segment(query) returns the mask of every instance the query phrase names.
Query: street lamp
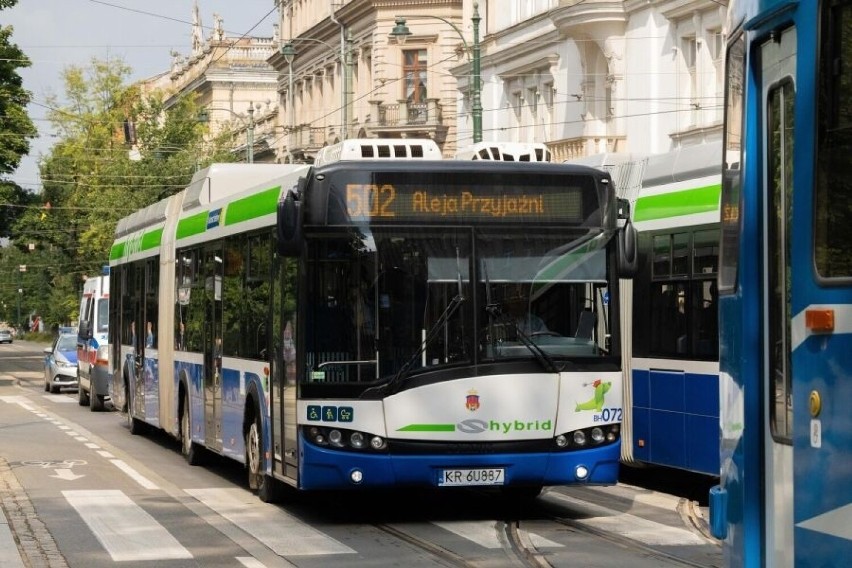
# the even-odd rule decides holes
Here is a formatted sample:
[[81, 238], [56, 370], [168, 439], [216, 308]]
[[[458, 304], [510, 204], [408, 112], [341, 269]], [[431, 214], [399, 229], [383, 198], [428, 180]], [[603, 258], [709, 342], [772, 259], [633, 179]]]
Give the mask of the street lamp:
[[17, 303], [17, 326], [23, 327], [21, 317], [21, 306], [23, 291], [23, 286], [22, 281], [23, 273], [26, 272], [26, 265], [19, 265], [19, 283]]
[[[295, 115], [293, 106], [294, 102], [293, 85], [293, 61], [297, 53], [293, 45], [292, 41], [288, 41], [280, 48], [280, 52], [287, 62], [289, 71], [288, 90], [288, 102], [289, 128], [291, 134], [295, 128]], [[287, 150], [289, 158], [289, 163], [293, 163], [293, 155], [290, 140], [287, 141]]]
[[478, 10], [478, 3], [474, 2], [473, 7], [473, 13], [471, 19], [473, 26], [473, 49], [470, 49], [462, 33], [455, 24], [442, 17], [431, 15], [407, 16], [396, 16], [394, 28], [389, 35], [397, 40], [401, 46], [405, 41], [412, 33], [406, 24], [406, 17], [413, 18], [431, 18], [440, 20], [447, 24], [460, 36], [471, 65], [472, 97], [473, 143], [482, 142], [482, 114], [480, 72], [480, 59], [479, 26], [481, 19]]
[[202, 110], [199, 114], [199, 122], [209, 122], [209, 115], [208, 111], [213, 110], [227, 112], [239, 119], [246, 128], [247, 138], [247, 163], [253, 163], [254, 159], [254, 154], [253, 150], [254, 142], [254, 130], [255, 124], [253, 116], [255, 109], [250, 102], [248, 110], [248, 121], [245, 123], [245, 116], [226, 108], [214, 107], [208, 107]]

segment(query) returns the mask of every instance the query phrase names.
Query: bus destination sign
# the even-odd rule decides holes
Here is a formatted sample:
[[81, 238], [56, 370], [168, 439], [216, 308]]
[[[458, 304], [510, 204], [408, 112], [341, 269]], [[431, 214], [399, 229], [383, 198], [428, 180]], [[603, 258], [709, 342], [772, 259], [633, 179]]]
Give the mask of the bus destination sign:
[[462, 221], [495, 222], [542, 221], [581, 222], [583, 218], [582, 189], [577, 187], [564, 187], [555, 192], [553, 188], [542, 188], [532, 184], [515, 188], [499, 187], [418, 187], [414, 185], [348, 183], [346, 187], [345, 203], [348, 216], [353, 221], [385, 222], [436, 221]]

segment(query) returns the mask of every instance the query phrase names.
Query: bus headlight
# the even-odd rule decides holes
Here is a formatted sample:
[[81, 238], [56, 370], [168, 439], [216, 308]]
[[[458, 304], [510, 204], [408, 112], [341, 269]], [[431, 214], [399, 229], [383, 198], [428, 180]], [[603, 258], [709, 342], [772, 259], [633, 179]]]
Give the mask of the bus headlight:
[[559, 434], [561, 435], [556, 436], [555, 441], [556, 446], [559, 448], [564, 448], [568, 445], [569, 441], [567, 436], [563, 434]]
[[350, 443], [353, 448], [360, 449], [364, 448], [365, 442], [365, 438], [362, 432], [353, 432], [350, 436]]
[[334, 429], [329, 431], [329, 442], [335, 446], [340, 447], [342, 446], [342, 433], [338, 430]]
[[378, 436], [371, 437], [370, 444], [371, 448], [375, 450], [382, 450], [386, 448], [386, 442], [383, 438]]
[[592, 441], [596, 444], [601, 443], [604, 439], [604, 434], [601, 428], [597, 427], [592, 429], [591, 434]]
[[573, 440], [576, 445], [581, 446], [586, 445], [586, 434], [581, 430], [576, 430], [573, 435]]

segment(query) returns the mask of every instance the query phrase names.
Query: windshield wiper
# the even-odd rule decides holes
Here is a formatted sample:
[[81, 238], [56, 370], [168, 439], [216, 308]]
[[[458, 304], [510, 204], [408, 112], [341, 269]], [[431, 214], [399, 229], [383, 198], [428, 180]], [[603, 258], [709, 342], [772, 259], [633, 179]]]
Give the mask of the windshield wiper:
[[562, 371], [552, 358], [536, 344], [531, 339], [521, 328], [519, 324], [515, 318], [510, 318], [512, 324], [521, 343], [528, 349], [547, 372], [556, 373]]

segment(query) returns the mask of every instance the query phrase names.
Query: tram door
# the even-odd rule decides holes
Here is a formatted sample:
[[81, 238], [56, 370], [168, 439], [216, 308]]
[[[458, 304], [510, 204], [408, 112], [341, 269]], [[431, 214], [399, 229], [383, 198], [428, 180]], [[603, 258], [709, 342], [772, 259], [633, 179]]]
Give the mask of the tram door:
[[204, 287], [205, 317], [203, 340], [204, 366], [204, 397], [205, 443], [208, 447], [221, 452], [223, 446], [221, 425], [222, 385], [221, 375], [222, 369], [222, 299], [223, 255], [221, 242], [204, 248], [204, 267], [205, 283]]
[[796, 98], [796, 28], [788, 28], [778, 37], [769, 39], [760, 48], [761, 69], [762, 133], [764, 162], [761, 171], [761, 197], [765, 232], [763, 256], [762, 341], [764, 419], [763, 423], [765, 491], [765, 518], [773, 521], [766, 523], [766, 566], [793, 566], [789, 543], [793, 542], [794, 492], [792, 483], [795, 452], [793, 445], [793, 369], [791, 363], [791, 319], [794, 315], [791, 286], [793, 271], [810, 271], [807, 266], [794, 266], [792, 252], [793, 240], [793, 188], [794, 114]]

